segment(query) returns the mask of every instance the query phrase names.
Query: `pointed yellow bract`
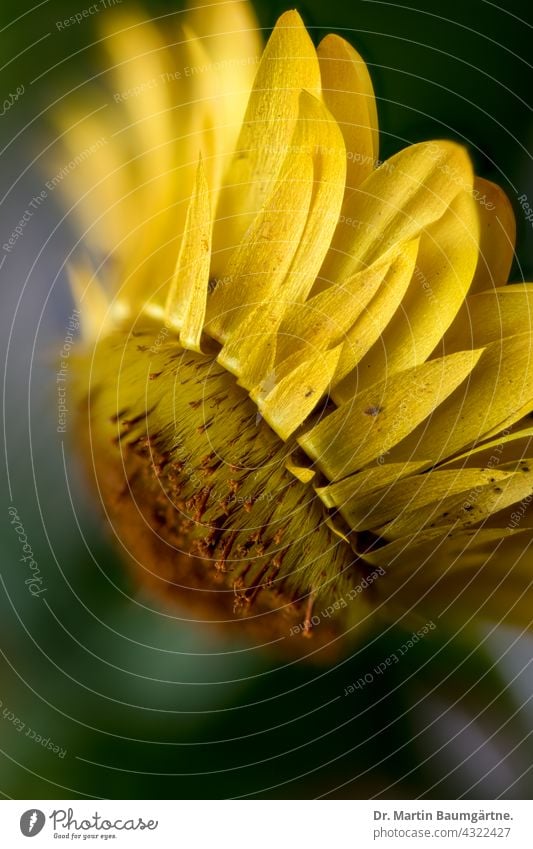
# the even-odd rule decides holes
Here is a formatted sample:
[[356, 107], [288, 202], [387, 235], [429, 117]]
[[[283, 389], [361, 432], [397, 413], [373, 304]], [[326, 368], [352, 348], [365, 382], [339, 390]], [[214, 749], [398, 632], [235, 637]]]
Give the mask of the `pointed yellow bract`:
[[372, 262], [394, 245], [413, 238], [424, 228], [441, 216], [461, 189], [471, 187], [473, 179], [472, 167], [466, 151], [457, 144], [447, 141], [416, 144], [401, 151], [373, 172], [352, 194], [346, 204], [321, 274], [327, 279], [344, 279], [365, 265]]
[[513, 210], [509, 199], [500, 187], [489, 181], [476, 177], [474, 184], [474, 196], [477, 200], [477, 207], [480, 224], [480, 243], [478, 263], [470, 290], [471, 294], [497, 286], [502, 286], [507, 282], [513, 260], [516, 235], [516, 226]]
[[[399, 305], [392, 315], [390, 309], [379, 310], [383, 317], [382, 332], [372, 347], [359, 362], [358, 373], [359, 388], [364, 388], [393, 373], [422, 363], [435, 351], [439, 353], [452, 352], [446, 345], [440, 346], [440, 341], [460, 310], [472, 280], [478, 257], [478, 220], [475, 202], [467, 192], [460, 192], [442, 217], [427, 227], [422, 233], [412, 277]], [[484, 342], [474, 342], [473, 347], [480, 347]], [[391, 321], [385, 326], [386, 320], [390, 315]]]
[[[429, 362], [393, 376], [347, 401], [310, 431], [299, 437], [298, 442], [332, 481], [342, 478], [365, 466], [373, 460], [384, 456], [419, 424], [432, 414], [438, 420], [438, 406], [471, 374], [483, 351], [466, 351]], [[429, 460], [434, 455], [430, 450], [426, 456]]]
[[209, 332], [221, 341], [229, 340], [232, 333], [240, 339], [240, 325], [259, 307], [275, 295], [286, 278], [306, 222], [313, 189], [313, 167], [309, 152], [305, 148], [286, 158], [279, 179], [263, 210], [256, 216], [240, 246], [234, 252], [221, 285], [216, 287], [210, 300], [208, 316]]
[[276, 382], [275, 386], [263, 395], [256, 389], [252, 394], [260, 412], [281, 438], [286, 440], [303, 422], [316, 406], [317, 400], [328, 391], [342, 351], [342, 345], [332, 350], [322, 353], [315, 353], [297, 365]]
[[179, 331], [180, 343], [186, 348], [201, 352], [201, 338], [203, 330], [208, 290], [211, 255], [211, 234], [212, 228], [209, 192], [202, 162], [200, 159], [197, 169], [196, 181], [187, 214], [184, 235], [173, 279], [168, 294], [165, 310], [165, 323]]
[[347, 189], [353, 189], [363, 181], [376, 167], [379, 154], [379, 141], [377, 113], [372, 83], [365, 63], [356, 51], [343, 39], [335, 35], [328, 35], [322, 40], [317, 49], [320, 65], [323, 98], [326, 105], [338, 122], [345, 141], [347, 153]]
[[218, 212], [220, 223], [216, 228], [214, 245], [217, 274], [226, 274], [224, 262], [228, 252], [240, 242], [253, 217], [262, 207], [271, 192], [273, 183], [278, 177], [282, 163], [290, 149], [289, 145], [299, 113], [300, 91], [305, 90], [316, 95], [320, 90], [320, 73], [315, 50], [301, 19], [296, 11], [289, 11], [281, 16], [264, 51], [253, 86], [233, 160], [226, 175]]
[[475, 346], [486, 345], [491, 342], [519, 334], [528, 329], [533, 330], [533, 284], [526, 283], [492, 289], [467, 297], [450, 332], [446, 336], [444, 342], [448, 351], [464, 347], [465, 343]]
[[[402, 531], [403, 523], [411, 521], [418, 515], [420, 519], [419, 529], [431, 521], [436, 524], [454, 525], [450, 503], [463, 505], [471, 492], [481, 493], [485, 487], [498, 487], [498, 483], [510, 477], [510, 473], [495, 470], [461, 469], [460, 470], [434, 471], [428, 474], [412, 476], [389, 485], [378, 491], [360, 493], [339, 506], [342, 514], [353, 529], [358, 531], [381, 527], [389, 522], [382, 534], [385, 539], [393, 538], [404, 535]], [[464, 510], [465, 517], [469, 510]]]
[[398, 464], [388, 463], [374, 465], [367, 469], [348, 476], [337, 482], [324, 487], [317, 487], [316, 491], [322, 501], [327, 508], [334, 508], [349, 504], [353, 499], [382, 489], [387, 486], [394, 484], [406, 477], [417, 472], [421, 467], [422, 463], [412, 463]]
[[334, 399], [338, 402], [353, 395], [354, 387], [359, 377], [359, 369], [355, 375], [351, 373], [368, 351], [380, 337], [392, 317], [399, 307], [407, 290], [414, 271], [419, 244], [418, 238], [401, 245], [392, 252], [393, 258], [380, 286], [367, 308], [347, 332], [345, 337], [343, 354], [335, 376]]
[[325, 290], [311, 297], [302, 304], [296, 303], [287, 309], [280, 328], [278, 351], [278, 359], [289, 354], [295, 348], [300, 348], [306, 343], [327, 348], [336, 342], [345, 340], [347, 332], [352, 328], [380, 288], [385, 285], [384, 281], [397, 257], [390, 253], [386, 258], [381, 258], [368, 268], [353, 275], [341, 285], [331, 285]]
[[[530, 460], [527, 465], [517, 464], [503, 465], [500, 469], [433, 472], [424, 476], [422, 498], [418, 493], [410, 500], [405, 498], [410, 488], [407, 482], [400, 497], [399, 509], [383, 513], [381, 519], [390, 521], [379, 530], [385, 539], [403, 538], [407, 535], [419, 533], [426, 528], [437, 526], [459, 528], [473, 526], [502, 511], [507, 507], [528, 497], [533, 491], [533, 476]], [[446, 490], [441, 479], [455, 475], [458, 479]], [[375, 521], [372, 526], [380, 527], [382, 521]], [[507, 516], [503, 523], [508, 525], [510, 520]]]
[[288, 291], [280, 292], [280, 296], [289, 301], [303, 302], [311, 290], [329, 247], [341, 210], [346, 178], [346, 153], [343, 139], [337, 124], [318, 99], [303, 91], [300, 97], [300, 111], [291, 146], [296, 150], [300, 148], [308, 150], [313, 162], [313, 191], [307, 219], [298, 248], [293, 258], [287, 282]]
[[195, 93], [195, 112], [202, 114], [205, 110], [209, 116], [207, 121], [213, 129], [215, 184], [209, 186], [215, 197], [224, 172], [228, 165], [228, 158], [233, 154], [246, 109], [250, 92], [257, 70], [263, 47], [262, 37], [252, 7], [244, 0], [220, 0], [207, 6], [202, 2], [194, 3], [183, 17], [183, 29], [189, 28], [201, 45], [205, 59], [198, 63], [184, 63], [182, 72], [189, 81]]
[[403, 443], [391, 452], [390, 459], [396, 462], [405, 458], [412, 461], [426, 459], [427, 468], [478, 442], [510, 427], [522, 418], [533, 407], [533, 379], [531, 337], [528, 332], [489, 344], [484, 350], [469, 379], [450, 396], [438, 412], [422, 427], [413, 427]]
[[295, 304], [303, 302], [312, 287], [331, 238], [342, 203], [345, 177], [344, 143], [338, 128], [320, 102], [305, 92], [300, 99], [300, 111], [293, 133], [290, 146], [272, 195], [249, 229], [239, 251], [235, 252], [228, 265], [226, 283], [214, 291], [210, 304], [209, 331], [225, 343], [218, 360], [237, 376], [241, 384], [250, 389], [269, 377], [278, 349], [278, 331], [288, 310]]

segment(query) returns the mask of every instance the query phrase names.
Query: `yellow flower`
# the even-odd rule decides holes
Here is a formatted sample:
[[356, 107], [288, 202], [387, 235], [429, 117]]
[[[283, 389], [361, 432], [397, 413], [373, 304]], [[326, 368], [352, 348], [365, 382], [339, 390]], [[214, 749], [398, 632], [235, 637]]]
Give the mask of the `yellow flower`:
[[123, 13], [108, 17], [103, 41], [112, 69], [102, 74], [107, 100], [77, 97], [61, 116], [62, 144], [81, 160], [66, 180], [97, 266], [76, 262], [71, 273], [87, 343], [78, 361], [79, 417], [87, 416], [86, 440], [102, 501], [123, 549], [153, 589], [212, 621], [232, 623], [235, 635], [245, 623], [265, 643], [302, 632], [323, 643], [342, 633], [359, 634], [373, 618], [427, 623], [443, 615], [461, 623], [480, 617], [529, 625], [532, 522], [527, 510], [533, 491], [530, 412], [533, 405], [532, 284], [505, 286], [514, 251], [514, 219], [508, 199], [496, 185], [474, 177], [466, 149], [445, 139], [411, 146], [379, 163], [377, 113], [371, 82], [364, 61], [344, 39], [330, 34], [315, 48], [297, 12], [282, 15], [262, 53], [253, 14], [244, 1], [188, 9], [179, 31]]

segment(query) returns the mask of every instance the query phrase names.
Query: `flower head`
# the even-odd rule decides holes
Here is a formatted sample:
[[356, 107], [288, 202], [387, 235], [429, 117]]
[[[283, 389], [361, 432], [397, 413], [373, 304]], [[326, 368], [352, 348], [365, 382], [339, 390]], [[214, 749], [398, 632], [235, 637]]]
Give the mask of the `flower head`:
[[190, 9], [174, 33], [125, 13], [114, 16], [102, 42], [111, 60], [109, 106], [63, 114], [63, 142], [78, 150], [89, 138], [106, 140], [68, 180], [98, 267], [77, 262], [71, 272], [88, 343], [78, 364], [80, 413], [88, 417], [87, 439], [101, 497], [123, 547], [152, 585], [214, 621], [244, 623], [274, 640], [291, 632], [331, 634], [360, 630], [373, 616], [418, 619], [445, 614], [467, 621], [475, 615], [529, 624], [530, 576], [527, 561], [532, 526], [526, 510], [533, 496], [530, 413], [533, 397], [531, 284], [505, 286], [514, 251], [514, 219], [508, 199], [496, 185], [475, 177], [464, 147], [446, 139], [413, 145], [380, 164], [376, 105], [368, 70], [351, 44], [332, 34], [315, 48], [297, 12], [282, 14], [262, 53], [253, 13], [243, 1]]

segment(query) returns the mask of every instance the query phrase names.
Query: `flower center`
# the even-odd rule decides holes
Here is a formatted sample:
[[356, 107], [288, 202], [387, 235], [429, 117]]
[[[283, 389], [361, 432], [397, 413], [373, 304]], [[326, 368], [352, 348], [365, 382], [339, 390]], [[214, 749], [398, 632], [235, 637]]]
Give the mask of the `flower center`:
[[97, 344], [89, 370], [89, 390], [79, 407], [88, 411], [97, 483], [112, 523], [130, 554], [134, 551], [146, 577], [163, 592], [175, 594], [195, 609], [202, 608], [230, 620], [238, 613], [251, 620], [268, 612], [284, 613], [282, 630], [287, 631], [287, 619], [301, 619], [308, 631], [312, 601], [318, 598], [326, 604], [343, 596], [353, 584], [361, 564], [348, 543], [334, 531], [325, 508], [312, 489], [287, 470], [286, 463], [297, 449], [295, 441], [283, 442], [263, 420], [247, 394], [213, 357], [184, 350], [164, 331], [149, 325], [138, 330], [113, 333]]

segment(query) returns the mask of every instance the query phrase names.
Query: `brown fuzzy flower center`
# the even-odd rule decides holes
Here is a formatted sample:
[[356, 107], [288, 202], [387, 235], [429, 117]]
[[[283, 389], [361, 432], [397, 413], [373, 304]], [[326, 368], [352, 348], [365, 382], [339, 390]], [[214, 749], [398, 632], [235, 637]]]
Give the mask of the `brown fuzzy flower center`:
[[164, 332], [150, 326], [132, 332], [118, 332], [99, 343], [90, 362], [84, 365], [90, 383], [79, 408], [87, 412], [96, 479], [106, 511], [121, 542], [149, 584], [213, 621], [268, 621], [268, 633], [286, 633], [292, 621], [308, 622], [312, 604], [318, 597], [325, 605], [348, 592], [361, 566], [349, 545], [326, 524], [327, 512], [311, 487], [294, 478], [285, 465], [297, 444], [282, 441], [257, 413], [257, 408], [231, 375], [211, 356], [185, 351]]

